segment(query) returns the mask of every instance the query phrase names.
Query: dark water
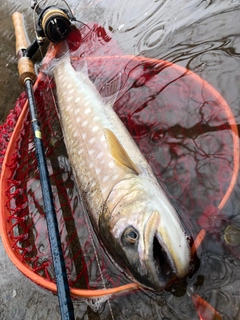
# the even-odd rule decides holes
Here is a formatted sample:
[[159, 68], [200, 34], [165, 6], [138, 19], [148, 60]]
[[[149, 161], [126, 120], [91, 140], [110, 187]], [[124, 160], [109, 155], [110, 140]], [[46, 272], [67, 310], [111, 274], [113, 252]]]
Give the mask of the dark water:
[[[238, 1], [145, 1], [84, 1], [80, 4], [73, 0], [68, 2], [78, 17], [85, 22], [96, 22], [104, 26], [118, 43], [124, 53], [164, 59], [185, 67], [195, 72], [213, 86], [222, 95], [229, 105], [235, 117], [236, 123], [239, 124], [239, 81], [240, 73], [239, 62], [240, 40], [239, 36], [240, 14], [240, 6]], [[239, 243], [234, 247], [225, 244], [223, 238], [224, 230], [230, 225], [240, 226], [238, 197], [240, 184], [239, 178], [228, 202], [224, 207], [218, 220], [211, 222], [212, 230], [208, 234], [199, 256], [200, 262], [198, 270], [184, 283], [158, 295], [147, 295], [140, 292], [113, 299], [107, 304], [99, 304], [99, 313], [95, 313], [86, 303], [79, 301], [76, 305], [75, 311], [77, 319], [192, 319], [198, 319], [191, 297], [191, 293], [197, 293], [218, 310], [224, 319], [239, 319], [240, 280]], [[1, 300], [0, 311], [1, 319], [59, 319], [58, 302], [52, 295], [41, 290], [20, 275], [11, 264], [1, 247], [0, 271], [1, 275]], [[4, 121], [7, 111], [11, 109], [21, 89], [17, 84], [17, 76], [13, 30], [11, 23], [11, 13], [17, 10], [25, 13], [28, 31], [32, 37], [32, 13], [28, 6], [28, 1], [10, 1], [1, 3], [0, 10], [2, 17], [0, 24], [1, 36], [0, 66], [1, 74], [1, 120]], [[196, 187], [200, 182], [195, 180], [191, 189], [196, 190], [195, 197], [202, 200], [193, 209], [187, 202], [190, 197], [170, 183], [176, 176], [165, 176], [162, 171], [168, 190], [177, 199], [186, 199], [181, 201], [188, 210], [188, 216], [191, 220], [191, 210], [195, 212], [207, 207], [207, 202], [216, 186], [216, 181], [203, 190]], [[195, 164], [189, 169], [177, 161], [171, 164], [181, 178], [180, 185], [189, 172], [196, 174]], [[162, 138], [160, 143], [154, 146], [156, 151], [169, 149], [169, 145], [164, 144]], [[192, 125], [186, 123], [189, 115], [181, 116], [182, 126], [189, 129]], [[216, 148], [217, 140], [208, 147], [208, 154]], [[172, 120], [172, 126], [179, 122], [180, 115], [176, 115], [176, 119]], [[177, 137], [173, 135], [170, 140], [172, 145]], [[160, 141], [155, 135], [151, 141]], [[223, 173], [219, 173], [219, 180], [223, 179]], [[182, 153], [177, 156], [182, 157]]]

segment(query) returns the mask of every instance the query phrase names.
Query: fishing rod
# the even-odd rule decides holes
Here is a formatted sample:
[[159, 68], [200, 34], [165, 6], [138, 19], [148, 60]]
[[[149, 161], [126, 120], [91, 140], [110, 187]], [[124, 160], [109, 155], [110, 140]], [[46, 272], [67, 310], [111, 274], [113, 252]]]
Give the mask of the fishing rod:
[[[39, 172], [45, 212], [49, 236], [50, 245], [57, 286], [58, 297], [61, 315], [62, 320], [75, 320], [73, 305], [71, 298], [66, 269], [63, 254], [58, 226], [57, 218], [53, 201], [53, 197], [44, 149], [42, 140], [40, 124], [39, 124], [35, 100], [32, 85], [36, 77], [34, 69], [34, 65], [29, 56], [32, 55], [38, 46], [36, 42], [29, 46], [25, 32], [22, 14], [18, 12], [15, 12], [12, 17], [15, 30], [16, 42], [16, 52], [18, 59], [18, 68], [20, 80], [20, 83], [25, 86], [27, 92], [29, 108], [34, 136], [34, 140], [36, 151]], [[58, 24], [56, 22], [54, 27], [58, 28]]]
[[[115, 287], [99, 289], [78, 288], [70, 287], [72, 295], [83, 298], [91, 299], [96, 297], [100, 298], [108, 296], [117, 295], [123, 292], [138, 290], [140, 287], [140, 285], [133, 283], [129, 283]], [[31, 270], [16, 257], [15, 254], [11, 255], [13, 248], [11, 243], [7, 241], [9, 236], [6, 230], [4, 230], [3, 234], [6, 239], [5, 243], [6, 247], [13, 262], [23, 273], [26, 276], [39, 285], [57, 294], [58, 289], [56, 285], [53, 281], [48, 281], [44, 278]], [[34, 43], [36, 44], [35, 48], [39, 49], [39, 43], [35, 40], [31, 45], [26, 39], [26, 35], [23, 31], [23, 23], [21, 14], [15, 14], [21, 16], [17, 18], [18, 23], [15, 27], [15, 32], [17, 32], [16, 39], [16, 49], [18, 58], [25, 57], [28, 64], [33, 53]], [[24, 77], [22, 72], [20, 72], [20, 82], [25, 86], [24, 80], [26, 76], [32, 76], [32, 83], [35, 78], [33, 64], [30, 64], [32, 71], [29, 75], [28, 67], [25, 71]], [[74, 231], [75, 223], [69, 225], [69, 221], [66, 226], [68, 234], [70, 238]], [[73, 243], [74, 249], [72, 250], [72, 254], [74, 257], [74, 261], [77, 263], [75, 251], [79, 242], [78, 241]], [[47, 53], [46, 60], [50, 61], [49, 60], [55, 57], [55, 53], [51, 52], [52, 53]], [[41, 80], [42, 73], [41, 71], [37, 79], [34, 83], [35, 88]], [[66, 216], [65, 208], [63, 210], [63, 218], [69, 219], [69, 211]], [[80, 36], [81, 38], [80, 30], [74, 27], [74, 23], [72, 29], [70, 25], [71, 30], [74, 29], [78, 31], [79, 33], [77, 37]], [[6, 218], [8, 215], [8, 208], [4, 205], [3, 210], [6, 211]], [[6, 194], [3, 192], [3, 201], [1, 204], [6, 203], [5, 198]], [[1, 175], [4, 187], [6, 183], [6, 179]], [[29, 104], [24, 104], [24, 115], [27, 108]], [[80, 263], [77, 264], [78, 266], [75, 265], [76, 271], [82, 262]], [[16, 123], [21, 125], [23, 118], [22, 117], [18, 123]], [[69, 233], [68, 226], [71, 225], [71, 230]], [[86, 26], [91, 32], [95, 31]], [[1, 224], [0, 226], [0, 233], [1, 231]], [[83, 23], [77, 20], [77, 21], [83, 24]], [[47, 82], [46, 78], [44, 82]], [[82, 286], [82, 283], [79, 285]], [[6, 168], [8, 167], [6, 164]]]

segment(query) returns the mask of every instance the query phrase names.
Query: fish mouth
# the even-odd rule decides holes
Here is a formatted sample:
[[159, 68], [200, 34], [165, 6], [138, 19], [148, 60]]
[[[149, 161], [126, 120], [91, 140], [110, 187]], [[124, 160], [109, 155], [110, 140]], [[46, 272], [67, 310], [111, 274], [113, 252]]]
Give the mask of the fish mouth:
[[146, 250], [144, 256], [145, 265], [148, 270], [149, 279], [151, 283], [151, 287], [156, 290], [160, 290], [165, 289], [174, 279], [185, 277], [188, 271], [190, 260], [190, 254], [189, 247], [185, 233], [178, 222], [174, 219], [165, 218], [162, 214], [161, 218], [157, 210], [156, 212], [155, 210], [145, 225], [144, 236], [144, 245]]
[[153, 241], [153, 260], [157, 277], [164, 286], [174, 277], [176, 270], [172, 259], [171, 259], [169, 254], [164, 246], [163, 247], [162, 241], [159, 241], [158, 236], [154, 234]]

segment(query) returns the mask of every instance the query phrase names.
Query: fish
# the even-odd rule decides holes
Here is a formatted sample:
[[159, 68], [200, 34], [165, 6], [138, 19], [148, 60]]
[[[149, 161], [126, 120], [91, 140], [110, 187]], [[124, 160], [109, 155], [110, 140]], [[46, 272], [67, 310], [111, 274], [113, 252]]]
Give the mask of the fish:
[[[128, 277], [145, 288], [159, 291], [167, 287], [175, 277], [182, 278], [188, 274], [190, 259], [189, 237], [180, 221], [179, 216], [154, 175], [149, 165], [129, 133], [113, 109], [113, 105], [117, 94], [110, 95], [107, 99], [102, 97], [88, 75], [86, 59], [79, 71], [72, 67], [69, 52], [63, 54], [59, 54], [52, 68], [52, 73], [55, 81], [60, 120], [67, 152], [77, 185], [84, 199], [91, 222], [97, 234], [113, 261], [124, 270]], [[117, 76], [115, 80], [110, 81], [106, 86], [116, 88], [121, 76]]]

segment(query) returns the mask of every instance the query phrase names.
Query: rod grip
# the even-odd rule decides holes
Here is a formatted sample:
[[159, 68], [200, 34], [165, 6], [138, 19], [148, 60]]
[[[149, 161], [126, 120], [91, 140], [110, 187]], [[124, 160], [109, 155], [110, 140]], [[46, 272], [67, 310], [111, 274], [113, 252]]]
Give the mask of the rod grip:
[[28, 37], [27, 35], [24, 24], [23, 15], [19, 12], [14, 12], [12, 16], [12, 19], [15, 31], [16, 43], [16, 52], [18, 59], [18, 68], [20, 83], [25, 86], [25, 81], [29, 79], [29, 80], [34, 81], [36, 77], [36, 76], [33, 63], [28, 57], [24, 57], [24, 50], [28, 49], [29, 43]]
[[25, 81], [28, 80], [34, 81], [36, 78], [36, 74], [34, 69], [34, 65], [32, 61], [27, 57], [21, 57], [18, 62], [18, 66], [19, 78], [21, 84], [24, 85], [25, 85]]
[[29, 41], [27, 36], [24, 24], [23, 15], [19, 12], [14, 12], [12, 16], [12, 19], [14, 27], [16, 40], [16, 54], [18, 55], [23, 50], [27, 49], [29, 45]]

